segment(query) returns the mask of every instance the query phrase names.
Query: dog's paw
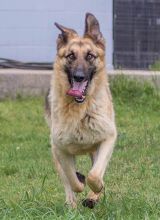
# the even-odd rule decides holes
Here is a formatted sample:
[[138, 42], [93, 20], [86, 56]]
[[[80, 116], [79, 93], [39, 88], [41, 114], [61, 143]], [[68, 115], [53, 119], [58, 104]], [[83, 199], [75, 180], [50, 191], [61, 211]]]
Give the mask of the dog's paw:
[[87, 207], [91, 209], [93, 209], [97, 202], [98, 201], [96, 201], [92, 199], [86, 198], [88, 199], [86, 199], [82, 201], [82, 205], [85, 207]]
[[78, 172], [76, 172], [77, 177], [80, 182], [84, 184], [85, 184], [85, 176], [82, 174]]

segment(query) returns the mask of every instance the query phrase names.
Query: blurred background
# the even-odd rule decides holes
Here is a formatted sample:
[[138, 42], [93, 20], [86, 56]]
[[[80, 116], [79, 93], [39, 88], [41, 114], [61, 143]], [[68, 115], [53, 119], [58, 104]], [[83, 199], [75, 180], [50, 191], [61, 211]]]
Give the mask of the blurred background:
[[84, 25], [85, 13], [88, 12], [95, 14], [99, 21], [101, 26], [101, 29], [107, 41], [107, 63], [110, 68], [112, 68], [113, 60], [112, 56], [113, 50], [113, 24], [112, 20], [113, 16], [113, 0], [89, 0], [85, 1], [85, 0], [80, 1], [70, 0], [67, 1], [63, 0], [53, 1], [55, 0], [27, 0], [1, 0], [0, 7], [0, 57], [14, 59], [27, 62], [53, 62], [56, 51], [56, 39], [59, 32], [57, 28], [54, 26], [54, 22], [57, 22], [67, 27], [70, 27], [74, 29], [80, 34], [82, 35], [84, 31]]
[[92, 12], [98, 19], [100, 23], [102, 32], [107, 41], [107, 54], [106, 58], [107, 62], [107, 67], [110, 69], [114, 68], [127, 69], [150, 69], [159, 63], [160, 55], [160, 0], [154, 0], [89, 0], [85, 1], [63, 0], [56, 1], [50, 0], [27, 0], [1, 0], [0, 5], [0, 58], [5, 58], [28, 62], [52, 62], [54, 59], [56, 51], [56, 40], [58, 33], [58, 31], [54, 25], [55, 21], [67, 27], [75, 28], [79, 34], [83, 35], [85, 12]]

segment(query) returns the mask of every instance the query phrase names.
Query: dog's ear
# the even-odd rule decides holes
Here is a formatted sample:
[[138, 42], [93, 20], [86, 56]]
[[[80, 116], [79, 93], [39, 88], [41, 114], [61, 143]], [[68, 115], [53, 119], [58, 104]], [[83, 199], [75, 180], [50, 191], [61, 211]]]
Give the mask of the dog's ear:
[[85, 22], [85, 26], [84, 37], [86, 37], [91, 39], [95, 42], [94, 43], [98, 45], [104, 49], [105, 49], [105, 41], [100, 30], [99, 22], [98, 21], [94, 15], [90, 13], [86, 13]]
[[75, 37], [78, 36], [77, 32], [72, 29], [67, 28], [55, 22], [55, 26], [61, 31], [61, 35], [60, 33], [57, 40], [57, 49], [59, 49], [63, 46], [67, 44], [70, 39]]

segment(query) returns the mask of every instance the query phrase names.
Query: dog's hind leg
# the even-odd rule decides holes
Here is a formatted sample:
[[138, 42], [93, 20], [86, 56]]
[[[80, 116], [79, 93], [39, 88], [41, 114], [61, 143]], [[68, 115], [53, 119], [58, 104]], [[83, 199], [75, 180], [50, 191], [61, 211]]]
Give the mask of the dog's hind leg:
[[76, 172], [75, 167], [75, 163], [74, 159], [75, 159], [73, 155], [68, 154], [56, 148], [54, 150], [54, 154], [56, 155], [57, 159], [59, 162], [63, 171], [65, 174], [68, 180], [71, 187], [72, 191], [77, 192], [82, 192], [84, 188], [84, 180], [83, 182], [84, 176], [82, 179], [82, 175], [80, 173]]
[[116, 138], [116, 134], [114, 134], [110, 136], [106, 141], [102, 142], [97, 150], [97, 155], [95, 156], [95, 160], [93, 164], [92, 168], [89, 173], [87, 179], [87, 183], [93, 192], [98, 193], [103, 189], [103, 178], [106, 168], [111, 157], [113, 151], [114, 145]]
[[59, 162], [55, 153], [53, 149], [52, 151], [53, 157], [57, 171], [58, 171], [59, 175], [64, 186], [66, 197], [66, 204], [71, 205], [71, 207], [76, 208], [77, 206], [76, 198], [75, 194], [72, 190], [69, 182], [68, 179], [65, 174], [60, 163]]

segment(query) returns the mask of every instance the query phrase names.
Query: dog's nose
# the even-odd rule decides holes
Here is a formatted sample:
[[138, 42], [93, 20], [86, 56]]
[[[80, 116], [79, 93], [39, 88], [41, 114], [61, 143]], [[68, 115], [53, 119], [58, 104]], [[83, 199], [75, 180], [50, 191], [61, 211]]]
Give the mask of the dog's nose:
[[76, 82], [82, 82], [84, 79], [85, 78], [84, 73], [82, 70], [78, 70], [74, 73], [73, 77]]
[[77, 75], [79, 74], [73, 76], [73, 77], [76, 82], [82, 82], [83, 81], [85, 77], [82, 75]]

